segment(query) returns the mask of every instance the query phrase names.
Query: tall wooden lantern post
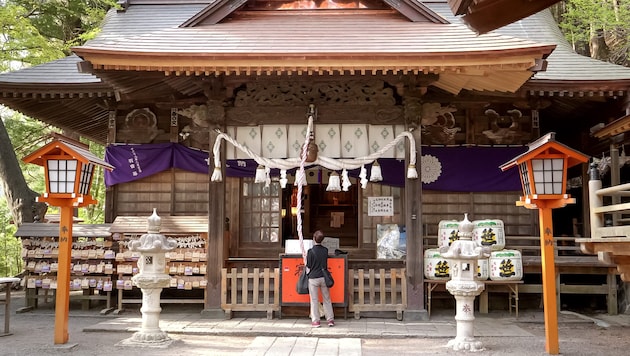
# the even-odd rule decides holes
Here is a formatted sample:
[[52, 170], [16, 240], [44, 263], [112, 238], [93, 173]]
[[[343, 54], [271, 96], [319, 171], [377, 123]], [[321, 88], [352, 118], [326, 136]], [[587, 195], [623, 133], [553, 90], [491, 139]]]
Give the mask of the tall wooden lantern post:
[[554, 256], [554, 244], [552, 214], [552, 209], [559, 208], [575, 203], [575, 199], [566, 194], [567, 169], [578, 164], [587, 162], [589, 157], [556, 141], [554, 132], [547, 134], [529, 145], [528, 151], [501, 166], [502, 171], [518, 166], [524, 195], [515, 204], [530, 209], [539, 209], [539, 217], [542, 273], [543, 283], [543, 299], [546, 341], [546, 353], [559, 354], [558, 331], [558, 312], [556, 292], [556, 274]]
[[114, 167], [99, 159], [88, 150], [88, 146], [60, 135], [54, 135], [55, 140], [27, 156], [23, 158], [23, 162], [36, 164], [44, 167], [45, 173], [46, 192], [36, 200], [60, 208], [59, 239], [59, 247], [55, 315], [54, 344], [64, 344], [68, 342], [68, 325], [71, 253], [72, 245], [73, 210], [77, 207], [81, 207], [97, 203], [90, 194], [91, 185], [95, 166], [100, 166], [111, 171]]

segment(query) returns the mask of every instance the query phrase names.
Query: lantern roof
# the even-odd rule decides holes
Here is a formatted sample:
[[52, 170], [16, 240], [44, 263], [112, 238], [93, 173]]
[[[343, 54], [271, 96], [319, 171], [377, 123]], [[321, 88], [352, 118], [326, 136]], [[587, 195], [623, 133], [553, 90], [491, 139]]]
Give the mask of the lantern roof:
[[88, 146], [80, 142], [58, 134], [53, 134], [54, 140], [37, 150], [28, 155], [22, 159], [26, 163], [30, 163], [42, 166], [45, 166], [45, 156], [50, 156], [67, 155], [84, 163], [90, 163], [111, 171], [115, 168], [89, 151]]
[[554, 154], [561, 154], [567, 156], [567, 169], [578, 164], [587, 162], [590, 157], [565, 145], [555, 140], [555, 132], [550, 132], [528, 145], [529, 149], [524, 153], [514, 158], [508, 162], [500, 166], [500, 170], [504, 171], [510, 168], [517, 166], [525, 161], [531, 160], [540, 156], [546, 156]]

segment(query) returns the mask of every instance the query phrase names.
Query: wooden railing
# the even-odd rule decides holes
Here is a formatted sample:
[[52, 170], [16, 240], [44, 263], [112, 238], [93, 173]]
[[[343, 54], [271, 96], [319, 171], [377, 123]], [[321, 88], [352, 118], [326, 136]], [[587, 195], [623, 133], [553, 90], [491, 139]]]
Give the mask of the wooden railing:
[[349, 303], [349, 311], [354, 313], [355, 319], [360, 319], [360, 312], [385, 312], [392, 311], [396, 312], [397, 319], [402, 320], [404, 311], [407, 305], [407, 295], [406, 272], [405, 268], [392, 268], [387, 270], [383, 268], [378, 270], [372, 269], [365, 270], [363, 269], [354, 270], [349, 268], [348, 275], [348, 286], [350, 294]]
[[280, 311], [280, 283], [279, 268], [269, 269], [271, 268], [241, 268], [243, 269], [232, 268], [229, 270], [224, 268], [222, 271], [221, 289], [222, 293], [221, 300], [221, 306], [228, 318], [232, 318], [232, 311], [267, 311], [267, 319], [272, 319], [274, 311]]
[[[222, 293], [221, 306], [228, 318], [232, 318], [232, 313], [236, 311], [266, 311], [268, 319], [272, 319], [274, 312], [280, 311], [280, 282], [279, 269], [261, 268], [233, 268], [229, 269], [223, 268], [222, 273]], [[368, 269], [348, 270], [348, 277], [349, 311], [353, 312], [356, 319], [360, 318], [360, 312], [396, 312], [397, 320], [402, 320], [402, 315], [407, 305], [407, 285], [405, 279], [406, 273], [404, 268], [396, 268], [386, 269]]]
[[589, 182], [589, 191], [591, 238], [575, 239], [580, 244], [583, 252], [598, 255], [599, 260], [616, 265], [617, 272], [621, 275], [621, 279], [625, 282], [630, 282], [630, 218], [630, 204], [627, 199], [630, 195], [630, 184], [621, 184], [602, 189], [602, 182], [597, 176], [597, 172], [592, 170], [596, 167], [592, 167], [591, 178]]

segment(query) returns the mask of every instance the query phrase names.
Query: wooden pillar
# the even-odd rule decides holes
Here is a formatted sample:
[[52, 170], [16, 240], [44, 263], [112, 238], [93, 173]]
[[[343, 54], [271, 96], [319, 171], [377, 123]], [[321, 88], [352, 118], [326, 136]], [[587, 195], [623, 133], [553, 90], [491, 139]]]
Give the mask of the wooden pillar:
[[[221, 166], [223, 178], [221, 182], [212, 182], [210, 179], [214, 169], [214, 156], [212, 149], [219, 133], [212, 129], [209, 133], [209, 153], [210, 151], [208, 180], [209, 188], [208, 211], [207, 275], [207, 282], [205, 307], [201, 314], [210, 318], [224, 318], [224, 313], [221, 307], [221, 269], [223, 266], [223, 259], [227, 256], [223, 256], [226, 188], [225, 185], [226, 176], [225, 167], [225, 143], [222, 144], [221, 155]], [[209, 100], [209, 106], [212, 106], [212, 113], [221, 113], [223, 109], [220, 102]], [[212, 120], [216, 123], [223, 122], [224, 116], [218, 115], [222, 117], [213, 117]], [[216, 127], [220, 127], [217, 123]]]
[[[404, 313], [404, 320], [421, 320], [428, 319], [428, 315], [424, 305], [425, 295], [424, 291], [423, 254], [422, 203], [422, 182], [420, 176], [416, 179], [405, 178], [405, 220], [407, 244], [406, 266], [407, 274], [407, 289], [408, 293], [407, 308]], [[417, 100], [411, 99], [405, 104], [406, 118], [413, 120], [412, 126], [417, 127], [416, 119], [420, 116], [412, 109], [420, 107]], [[419, 172], [421, 171], [420, 163], [421, 159], [421, 132], [418, 127], [412, 133], [416, 148], [416, 166]], [[409, 163], [408, 157], [406, 160], [406, 167]]]
[[538, 202], [539, 208], [540, 238], [542, 270], [543, 294], [544, 320], [545, 322], [546, 348], [546, 353], [554, 355], [559, 354], [558, 325], [558, 316], [556, 276], [555, 265], [552, 212], [552, 208], [545, 206], [545, 202]]
[[56, 292], [54, 340], [54, 344], [66, 344], [69, 338], [68, 327], [69, 314], [70, 270], [72, 246], [73, 208], [71, 199], [66, 199], [68, 204], [60, 206], [59, 240], [58, 271], [57, 274], [57, 282], [58, 284]]

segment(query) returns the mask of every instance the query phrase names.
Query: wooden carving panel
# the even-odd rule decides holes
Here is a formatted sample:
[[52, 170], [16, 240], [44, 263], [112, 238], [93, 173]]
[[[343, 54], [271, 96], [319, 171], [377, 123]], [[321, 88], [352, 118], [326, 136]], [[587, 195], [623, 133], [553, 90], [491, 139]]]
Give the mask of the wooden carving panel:
[[392, 88], [386, 87], [384, 82], [380, 80], [371, 80], [369, 81], [347, 81], [313, 82], [253, 82], [247, 83], [245, 89], [237, 92], [234, 104], [235, 107], [260, 106], [307, 106], [312, 103], [316, 104], [355, 105], [367, 105], [392, 106], [396, 104]]

